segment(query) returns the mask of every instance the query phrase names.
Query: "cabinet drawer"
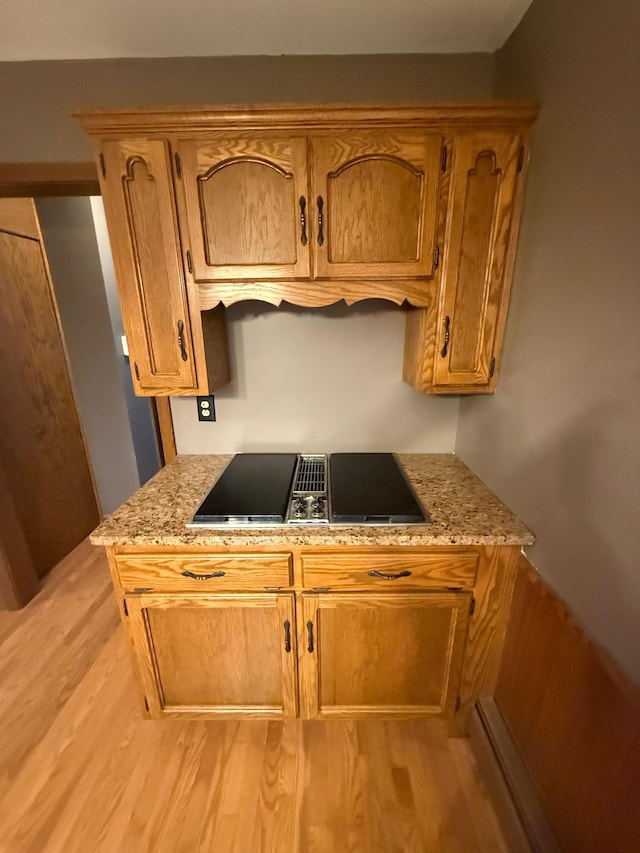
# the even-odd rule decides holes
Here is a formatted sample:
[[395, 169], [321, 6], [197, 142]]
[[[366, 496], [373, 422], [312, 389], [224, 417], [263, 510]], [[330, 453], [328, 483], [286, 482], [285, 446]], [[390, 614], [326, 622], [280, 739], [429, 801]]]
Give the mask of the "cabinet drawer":
[[236, 590], [264, 590], [271, 587], [280, 588], [291, 586], [292, 581], [291, 554], [241, 554], [147, 555], [130, 555], [117, 557], [116, 561], [121, 582], [126, 591], [137, 589], [162, 590], [169, 591], [174, 590], [210, 592]]
[[305, 588], [351, 589], [356, 588], [383, 588], [387, 590], [406, 588], [470, 588], [474, 586], [479, 555], [476, 551], [452, 551], [433, 553], [373, 553], [369, 554], [327, 553], [303, 556], [302, 561]]

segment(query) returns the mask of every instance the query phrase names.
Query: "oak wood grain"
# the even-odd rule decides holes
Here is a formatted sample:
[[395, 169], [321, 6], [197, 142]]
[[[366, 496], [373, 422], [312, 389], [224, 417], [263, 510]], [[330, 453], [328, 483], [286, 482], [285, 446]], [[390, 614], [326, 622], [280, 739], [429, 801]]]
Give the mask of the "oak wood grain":
[[[293, 594], [190, 595], [177, 593], [160, 595], [147, 594], [127, 597], [127, 609], [147, 699], [152, 716], [160, 716], [165, 713], [227, 716], [242, 714], [268, 717], [297, 716]], [[288, 621], [291, 633], [285, 628]]]
[[[473, 588], [479, 556], [478, 552], [458, 549], [433, 553], [421, 552], [417, 549], [409, 552], [383, 552], [368, 554], [346, 551], [302, 555], [303, 586], [307, 588], [312, 587], [342, 589], [362, 587], [387, 591], [408, 588]], [[371, 571], [387, 575], [389, 579], [373, 576]], [[410, 576], [398, 576], [404, 572], [409, 572]]]
[[[257, 553], [244, 555], [205, 553], [196, 556], [170, 555], [133, 555], [115, 558], [122, 589], [131, 591], [138, 587], [170, 591], [190, 590], [209, 593], [218, 591], [278, 589], [292, 585], [291, 554], [263, 554]], [[195, 578], [190, 575], [201, 576]]]
[[640, 692], [592, 642], [574, 620], [566, 607], [523, 556], [519, 561], [516, 591], [495, 698], [506, 724], [544, 802], [548, 814], [564, 848], [594, 852], [605, 849], [631, 853], [640, 846], [640, 829], [635, 808], [640, 796]]
[[302, 226], [299, 199], [305, 198], [305, 216], [311, 216], [312, 210], [308, 184], [306, 139], [253, 134], [239, 137], [221, 137], [213, 135], [202, 141], [181, 141], [176, 148], [181, 160], [182, 183], [186, 197], [187, 221], [182, 225], [193, 260], [193, 276], [196, 281], [308, 278], [310, 274], [310, 222]]
[[[24, 228], [27, 215], [35, 214], [31, 200], [22, 199], [12, 233], [9, 206], [5, 207], [4, 223], [10, 230], [0, 232], [0, 364], [3, 378], [0, 384], [0, 458], [9, 492], [38, 576], [42, 577], [95, 527], [100, 518], [92, 474], [72, 388], [67, 357], [45, 253], [39, 240], [17, 235]], [[30, 219], [26, 228], [39, 230], [36, 219]]]
[[23, 237], [41, 241], [41, 233], [33, 198], [0, 198], [0, 230]]
[[479, 697], [493, 695], [501, 662], [516, 575], [516, 567], [520, 549], [516, 546], [483, 546], [474, 593], [475, 604], [474, 611], [469, 620], [464, 666], [460, 689], [461, 704], [456, 717], [452, 722], [451, 732], [465, 732], [470, 708]]
[[199, 302], [203, 309], [220, 304], [229, 306], [241, 301], [254, 299], [278, 306], [283, 302], [305, 307], [323, 307], [342, 301], [349, 305], [371, 298], [382, 299], [400, 305], [406, 301], [415, 306], [431, 305], [433, 290], [429, 282], [374, 280], [369, 279], [361, 281], [354, 280], [292, 281], [245, 281], [240, 285], [234, 282], [204, 283], [198, 285]]
[[194, 393], [197, 387], [190, 319], [177, 227], [168, 146], [163, 142], [137, 138], [123, 141], [104, 141], [98, 154], [106, 166], [101, 181], [107, 220], [130, 355], [133, 382], [136, 393], [154, 396], [161, 392], [177, 394], [188, 391]]
[[167, 397], [158, 397], [153, 399], [153, 409], [155, 412], [155, 417], [156, 427], [162, 455], [162, 460], [164, 465], [169, 464], [177, 455], [173, 422], [169, 398]]
[[213, 129], [242, 129], [250, 132], [258, 128], [295, 129], [311, 130], [318, 127], [332, 131], [352, 128], [355, 121], [361, 128], [407, 127], [412, 128], [487, 126], [519, 126], [532, 124], [538, 113], [538, 104], [533, 100], [509, 101], [492, 100], [450, 103], [429, 103], [408, 105], [295, 103], [267, 103], [259, 105], [237, 104], [201, 106], [187, 110], [183, 107], [171, 107], [116, 109], [88, 109], [76, 111], [73, 115], [90, 134], [131, 132], [135, 127], [147, 133], [163, 135], [169, 133], [207, 134]]
[[38, 578], [22, 524], [11, 495], [11, 490], [0, 461], [0, 610], [8, 609], [13, 610], [24, 606], [37, 592]]
[[506, 311], [510, 284], [507, 263], [517, 186], [522, 174], [518, 172], [520, 152], [525, 140], [519, 133], [486, 131], [456, 136], [453, 147], [450, 206], [444, 254], [441, 293], [436, 329], [436, 357], [434, 369], [434, 385], [492, 386], [492, 358], [498, 359], [501, 342], [497, 335], [499, 314]]
[[315, 277], [341, 279], [393, 279], [430, 278], [433, 274], [441, 157], [443, 141], [440, 134], [415, 131], [389, 131], [383, 134], [361, 131], [312, 140], [312, 198], [322, 197], [325, 203], [323, 210], [323, 244], [319, 243], [318, 211], [314, 210], [314, 229], [313, 252]]
[[11, 198], [32, 197], [88, 196], [100, 194], [100, 189], [97, 170], [93, 161], [84, 163], [0, 163], [0, 197]]
[[353, 718], [373, 716], [402, 717], [428, 714], [451, 715], [455, 704], [463, 657], [470, 593], [375, 593], [367, 594], [345, 593], [304, 593], [302, 597], [303, 624], [298, 624], [298, 637], [303, 709], [307, 716], [320, 718], [342, 716]]
[[[172, 386], [175, 394], [206, 393], [230, 380], [223, 323], [207, 331], [201, 312], [251, 299], [313, 307], [378, 298], [424, 310], [409, 315], [402, 376], [419, 391], [431, 393], [489, 393], [495, 388], [510, 291], [523, 192], [528, 130], [538, 113], [534, 102], [495, 102], [466, 104], [380, 105], [246, 105], [174, 109], [84, 111], [75, 115], [100, 146], [138, 139], [143, 147], [165, 146], [173, 161], [164, 168], [172, 175], [176, 199], [162, 198], [156, 218], [172, 219], [176, 203], [190, 325], [190, 344], [196, 370], [190, 381], [160, 380], [156, 390]], [[168, 347], [169, 334], [153, 321], [145, 329], [150, 336], [157, 332]], [[208, 367], [212, 356], [218, 372]]]
[[[13, 689], [9, 703], [0, 707], [0, 821], [4, 849], [24, 853], [139, 853], [143, 851], [223, 851], [227, 853], [349, 850], [355, 853], [437, 850], [505, 853], [506, 848], [467, 742], [448, 740], [439, 720], [394, 721], [195, 721], [182, 719], [144, 720], [139, 713], [135, 684], [128, 665], [126, 643], [109, 590], [108, 574], [102, 550], [84, 544], [52, 571], [38, 597], [23, 611], [0, 614], [0, 696]], [[15, 717], [17, 723], [10, 731], [5, 722]]]

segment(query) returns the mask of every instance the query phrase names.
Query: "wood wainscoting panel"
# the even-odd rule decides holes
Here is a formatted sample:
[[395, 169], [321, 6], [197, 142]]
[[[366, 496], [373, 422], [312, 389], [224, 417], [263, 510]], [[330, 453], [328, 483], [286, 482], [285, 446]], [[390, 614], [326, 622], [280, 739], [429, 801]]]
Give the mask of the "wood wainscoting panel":
[[636, 811], [640, 798], [640, 694], [577, 626], [567, 608], [544, 583], [527, 560], [521, 556], [509, 628], [495, 698], [512, 737], [540, 793], [543, 802], [563, 846], [569, 851], [631, 853], [640, 849], [640, 822]]

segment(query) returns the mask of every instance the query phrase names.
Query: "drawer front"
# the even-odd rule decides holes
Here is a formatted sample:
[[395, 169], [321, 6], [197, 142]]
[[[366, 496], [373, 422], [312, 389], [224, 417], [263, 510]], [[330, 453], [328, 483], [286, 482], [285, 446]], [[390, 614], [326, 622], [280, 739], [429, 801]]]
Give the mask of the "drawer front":
[[271, 588], [286, 588], [292, 584], [292, 560], [290, 554], [249, 554], [137, 555], [133, 554], [116, 558], [119, 576], [125, 591], [140, 589], [166, 591], [191, 591], [208, 592], [239, 590], [265, 590]]
[[302, 556], [304, 584], [305, 588], [351, 589], [362, 588], [391, 590], [413, 588], [470, 588], [474, 586], [479, 557], [478, 552], [453, 550], [448, 552], [428, 553], [390, 553], [350, 554], [343, 552]]

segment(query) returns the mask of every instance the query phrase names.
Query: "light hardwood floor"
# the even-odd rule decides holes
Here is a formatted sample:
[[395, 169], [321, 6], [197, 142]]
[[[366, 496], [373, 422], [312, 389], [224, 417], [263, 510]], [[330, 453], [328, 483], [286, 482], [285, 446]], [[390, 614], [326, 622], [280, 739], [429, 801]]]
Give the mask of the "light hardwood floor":
[[192, 853], [405, 853], [409, 851], [502, 853], [506, 848], [465, 740], [447, 740], [439, 721], [381, 722], [220, 722], [144, 721], [139, 714], [129, 659], [102, 552], [84, 542], [51, 572], [39, 594], [23, 611], [0, 613], [0, 850], [4, 853], [122, 853]]

